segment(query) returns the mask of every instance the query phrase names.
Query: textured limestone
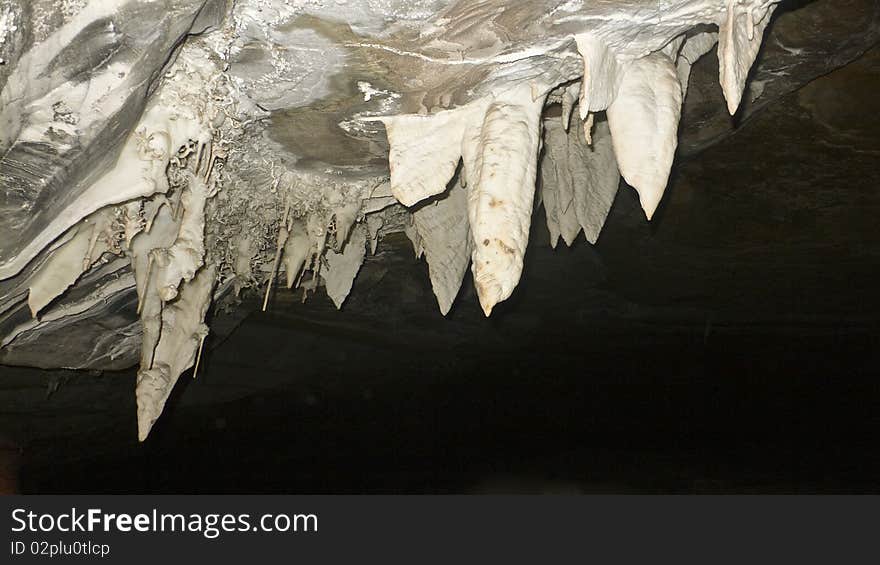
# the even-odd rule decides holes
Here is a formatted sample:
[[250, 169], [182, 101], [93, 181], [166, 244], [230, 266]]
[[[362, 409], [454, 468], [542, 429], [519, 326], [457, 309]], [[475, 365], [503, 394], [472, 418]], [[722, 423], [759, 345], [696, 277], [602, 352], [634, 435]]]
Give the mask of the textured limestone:
[[453, 182], [445, 193], [426, 202], [413, 212], [413, 223], [422, 243], [428, 265], [432, 287], [442, 314], [446, 315], [450, 310], [461, 285], [469, 264], [473, 245], [468, 219], [467, 192], [460, 182]]
[[197, 354], [209, 330], [204, 322], [211, 300], [211, 294], [215, 281], [215, 267], [207, 266], [199, 271], [192, 280], [182, 283], [178, 299], [162, 309], [161, 316], [162, 331], [149, 364], [142, 364], [137, 379], [136, 392], [138, 411], [138, 434], [141, 441], [145, 439], [161, 412], [174, 385], [181, 374], [195, 363]]
[[541, 191], [547, 224], [551, 235], [550, 244], [555, 248], [560, 236], [570, 247], [582, 229], [589, 243], [596, 243], [618, 189], [620, 179], [607, 120], [599, 120], [593, 129], [591, 145], [587, 145], [583, 132], [580, 128], [572, 128], [567, 131], [555, 120], [544, 120], [544, 159], [542, 165]]

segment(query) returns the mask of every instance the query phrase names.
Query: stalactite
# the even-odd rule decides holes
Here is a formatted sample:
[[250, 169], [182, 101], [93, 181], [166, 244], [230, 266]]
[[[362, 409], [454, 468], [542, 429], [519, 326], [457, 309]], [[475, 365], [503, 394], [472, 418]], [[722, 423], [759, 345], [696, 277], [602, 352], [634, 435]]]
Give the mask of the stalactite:
[[681, 88], [676, 70], [671, 60], [663, 53], [655, 53], [630, 63], [623, 74], [618, 95], [608, 108], [607, 113], [614, 151], [621, 174], [627, 182], [638, 191], [641, 205], [649, 221], [655, 212], [665, 190], [677, 145], [677, 133], [682, 101]]
[[459, 182], [454, 182], [445, 193], [427, 202], [413, 212], [413, 222], [425, 252], [432, 287], [442, 314], [446, 315], [449, 311], [461, 285], [469, 263], [473, 245], [469, 227], [467, 205], [467, 192]]
[[508, 298], [518, 283], [521, 274], [530, 225], [535, 186], [537, 162], [541, 136], [540, 121], [544, 99], [533, 100], [530, 87], [524, 85], [500, 95], [489, 105], [481, 124], [471, 124], [464, 143], [464, 165], [470, 182], [468, 198], [468, 215], [473, 242], [472, 265], [475, 287], [484, 312], [488, 316], [496, 304]]

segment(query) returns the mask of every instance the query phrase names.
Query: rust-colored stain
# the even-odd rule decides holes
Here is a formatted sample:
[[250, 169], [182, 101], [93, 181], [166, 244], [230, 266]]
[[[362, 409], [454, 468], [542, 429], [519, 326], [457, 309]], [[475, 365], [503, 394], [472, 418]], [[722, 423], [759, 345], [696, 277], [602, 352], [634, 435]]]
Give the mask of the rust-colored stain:
[[496, 238], [496, 242], [497, 241], [499, 246], [503, 249], [505, 253], [511, 254], [515, 254], [515, 250], [511, 247], [506, 244], [500, 239]]

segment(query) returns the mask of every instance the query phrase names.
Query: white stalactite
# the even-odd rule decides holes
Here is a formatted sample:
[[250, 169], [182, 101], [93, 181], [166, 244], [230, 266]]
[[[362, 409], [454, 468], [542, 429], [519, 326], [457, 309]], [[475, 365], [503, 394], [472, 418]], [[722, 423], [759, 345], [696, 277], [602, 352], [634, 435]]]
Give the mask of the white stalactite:
[[677, 145], [677, 132], [682, 103], [681, 88], [675, 67], [670, 59], [662, 53], [654, 53], [643, 58], [632, 61], [624, 71], [617, 97], [607, 109], [607, 116], [615, 155], [621, 174], [627, 182], [638, 191], [641, 204], [648, 219], [652, 218], [665, 190]]
[[484, 312], [488, 317], [495, 305], [510, 296], [520, 279], [529, 231], [534, 199], [537, 163], [541, 140], [541, 115], [544, 99], [533, 99], [529, 85], [520, 85], [514, 89], [497, 95], [489, 106], [481, 123], [471, 124], [465, 138], [463, 159], [469, 183], [468, 212], [474, 247], [472, 254], [472, 268], [476, 290]]

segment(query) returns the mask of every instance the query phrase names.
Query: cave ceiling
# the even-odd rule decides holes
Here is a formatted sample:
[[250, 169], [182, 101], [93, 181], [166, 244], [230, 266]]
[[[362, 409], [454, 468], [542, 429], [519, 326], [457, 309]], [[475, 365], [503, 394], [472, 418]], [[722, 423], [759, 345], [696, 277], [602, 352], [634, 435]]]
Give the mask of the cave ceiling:
[[[321, 0], [33, 0], [0, 0], [0, 362], [52, 368], [115, 369], [139, 365], [136, 389], [140, 438], [145, 439], [180, 375], [199, 363], [213, 311], [253, 294], [265, 309], [277, 293], [325, 294], [341, 309], [363, 264], [384, 243], [404, 235], [428, 265], [428, 280], [442, 317], [460, 300], [477, 300], [485, 316], [514, 293], [523, 271], [530, 237], [536, 229], [548, 234], [550, 247], [596, 244], [620, 190], [636, 196], [645, 225], [660, 213], [675, 160], [701, 159], [775, 102], [865, 54], [880, 38], [880, 4], [873, 0], [782, 2], [774, 0], [569, 0], [565, 1]], [[731, 170], [754, 168], [754, 152], [724, 153]], [[458, 296], [464, 278], [471, 277], [475, 296]], [[823, 102], [808, 101], [821, 117]]]

